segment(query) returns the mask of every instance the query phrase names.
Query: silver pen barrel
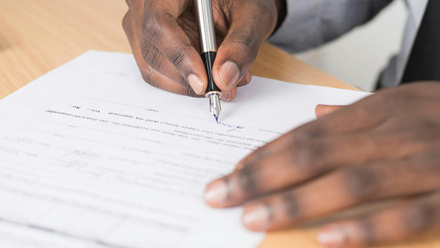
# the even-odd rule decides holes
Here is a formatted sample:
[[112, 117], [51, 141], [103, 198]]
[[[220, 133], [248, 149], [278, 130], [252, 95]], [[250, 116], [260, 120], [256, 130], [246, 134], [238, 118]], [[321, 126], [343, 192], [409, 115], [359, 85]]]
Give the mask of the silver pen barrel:
[[200, 42], [201, 56], [205, 66], [206, 71], [208, 78], [208, 83], [205, 97], [206, 96], [209, 100], [210, 111], [213, 116], [217, 122], [220, 115], [221, 109], [220, 101], [221, 91], [217, 86], [214, 81], [212, 75], [212, 69], [216, 55], [216, 50], [217, 50], [215, 38], [215, 33], [211, 0], [195, 0], [199, 31]]
[[201, 53], [208, 52], [216, 52], [217, 48], [215, 38], [215, 32], [213, 19], [212, 4], [211, 0], [195, 0], [196, 6], [197, 17], [198, 21], [200, 42]]

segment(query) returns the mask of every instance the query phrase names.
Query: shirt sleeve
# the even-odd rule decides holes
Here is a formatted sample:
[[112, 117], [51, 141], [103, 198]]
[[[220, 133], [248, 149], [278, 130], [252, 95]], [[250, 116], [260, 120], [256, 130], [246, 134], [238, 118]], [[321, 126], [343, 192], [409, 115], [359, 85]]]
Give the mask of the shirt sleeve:
[[376, 14], [394, 0], [287, 0], [287, 15], [283, 23], [269, 39], [269, 42], [288, 52], [297, 52], [315, 47], [338, 37], [359, 25], [363, 24], [373, 18]]

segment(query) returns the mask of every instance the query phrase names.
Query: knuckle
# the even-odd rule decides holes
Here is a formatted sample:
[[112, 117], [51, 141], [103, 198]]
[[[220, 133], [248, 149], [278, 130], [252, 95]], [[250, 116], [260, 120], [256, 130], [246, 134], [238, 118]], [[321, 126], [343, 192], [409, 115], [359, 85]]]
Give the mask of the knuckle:
[[243, 31], [237, 31], [232, 35], [233, 39], [234, 47], [239, 51], [246, 56], [251, 59], [253, 59], [256, 57], [260, 44], [260, 40], [258, 36], [251, 31], [247, 31], [241, 30]]
[[127, 12], [123, 18], [122, 22], [122, 26], [125, 32], [129, 32], [127, 31], [131, 30], [131, 18], [129, 12]]
[[146, 15], [143, 23], [142, 24], [142, 31], [146, 39], [152, 41], [156, 41], [160, 39], [162, 32], [162, 30], [156, 18], [155, 18], [151, 15]]
[[426, 203], [414, 203], [406, 210], [405, 217], [405, 224], [409, 231], [413, 233], [421, 233], [426, 231], [430, 229], [435, 223], [436, 219], [438, 219], [439, 212], [438, 207], [433, 206], [432, 204]]
[[300, 129], [297, 130], [290, 133], [290, 142], [289, 146], [290, 146], [292, 152], [292, 156], [291, 158], [293, 163], [299, 163], [298, 165], [302, 167], [304, 165], [302, 160], [304, 159], [299, 158], [303, 155], [304, 151], [301, 150], [303, 150], [305, 145], [310, 143], [310, 138], [309, 138], [307, 133], [305, 133]]
[[293, 153], [293, 163], [299, 168], [306, 172], [314, 172], [319, 171], [323, 169], [320, 161], [322, 161], [321, 157], [325, 156], [324, 153], [324, 148], [322, 144], [309, 142], [305, 142], [301, 145], [296, 147]]
[[293, 192], [287, 192], [282, 195], [282, 200], [283, 204], [286, 214], [291, 221], [299, 219], [301, 211], [299, 201], [297, 195]]
[[254, 152], [249, 155], [243, 160], [239, 163], [240, 167], [240, 169], [246, 167], [250, 167], [254, 166], [258, 167], [261, 161], [262, 161], [269, 156], [273, 154], [267, 150], [263, 147], [258, 147]]
[[297, 141], [297, 143], [300, 143], [308, 141], [313, 139], [319, 137], [320, 132], [317, 127], [313, 126], [313, 127], [309, 124], [310, 125], [303, 126], [297, 129], [294, 136], [295, 141]]
[[183, 64], [186, 58], [185, 53], [181, 50], [183, 49], [174, 48], [176, 49], [172, 49], [169, 54], [169, 59], [173, 64], [176, 68], [180, 68]]
[[359, 223], [359, 235], [364, 245], [369, 246], [376, 244], [379, 240], [378, 241], [378, 236], [375, 231], [375, 226], [371, 218], [366, 217], [366, 218], [361, 219]]
[[373, 198], [378, 194], [380, 185], [380, 181], [378, 177], [377, 173], [370, 168], [357, 166], [349, 169], [345, 172], [343, 176], [347, 187], [348, 193], [357, 201], [367, 200]]
[[[249, 9], [248, 13], [253, 13], [254, 15], [259, 17], [263, 17], [268, 18], [266, 17], [271, 17], [274, 15], [275, 9], [272, 7], [269, 6], [273, 6], [264, 1], [252, 1], [250, 2], [246, 2], [245, 4], [246, 9]], [[247, 7], [246, 4], [246, 3], [247, 3]]]
[[413, 135], [409, 135], [408, 139], [411, 141], [415, 142], [419, 142], [423, 145], [424, 144], [431, 146], [433, 145], [428, 142], [434, 139], [438, 140], [440, 137], [440, 128], [439, 121], [434, 118], [438, 118], [436, 117], [424, 117], [426, 118], [421, 118], [417, 120], [412, 119], [407, 122], [414, 122], [410, 124], [412, 124], [412, 126], [408, 127], [413, 131]]
[[292, 134], [291, 145], [291, 160], [292, 164], [296, 166], [305, 172], [319, 172], [325, 169], [323, 166], [324, 164], [323, 162], [327, 160], [329, 149], [324, 142], [313, 141], [313, 134], [306, 131], [300, 131]]
[[252, 157], [251, 158], [248, 162], [249, 165], [247, 166], [256, 165], [268, 157], [273, 156], [273, 153], [269, 150], [268, 150], [263, 146], [261, 147], [260, 147], [254, 152]]
[[150, 44], [146, 41], [145, 41], [143, 46], [142, 47], [142, 55], [144, 59], [150, 66], [154, 67], [157, 71], [162, 71], [160, 70], [164, 67], [165, 59], [160, 55], [162, 55], [158, 49]]
[[377, 96], [378, 99], [376, 99], [380, 106], [383, 106], [389, 110], [393, 110], [395, 111], [399, 109], [407, 109], [408, 104], [410, 104], [417, 96], [414, 95], [413, 91], [409, 91], [395, 88], [397, 89], [392, 89], [384, 90], [382, 94]]
[[266, 1], [250, 1], [252, 2], [247, 2], [247, 4], [244, 8], [248, 10], [247, 12], [252, 14], [253, 18], [258, 18], [258, 20], [261, 20], [259, 24], [260, 28], [261, 31], [268, 32], [269, 32], [270, 28], [275, 25], [277, 20], [277, 11], [275, 6], [270, 3]]
[[134, 0], [126, 0], [126, 4], [130, 7], [131, 7]]
[[434, 135], [438, 138], [440, 134], [439, 129], [439, 123], [437, 119], [431, 118], [425, 118], [420, 120], [421, 129], [425, 131], [427, 133]]
[[251, 197], [257, 194], [258, 189], [257, 185], [258, 181], [257, 175], [257, 171], [258, 170], [253, 167], [245, 167], [240, 170], [237, 173], [238, 178], [240, 185], [244, 192], [247, 197]]
[[295, 145], [301, 145], [306, 142], [309, 142], [312, 138], [311, 134], [303, 128], [300, 128], [295, 131], [297, 132], [293, 132], [292, 135], [292, 143]]

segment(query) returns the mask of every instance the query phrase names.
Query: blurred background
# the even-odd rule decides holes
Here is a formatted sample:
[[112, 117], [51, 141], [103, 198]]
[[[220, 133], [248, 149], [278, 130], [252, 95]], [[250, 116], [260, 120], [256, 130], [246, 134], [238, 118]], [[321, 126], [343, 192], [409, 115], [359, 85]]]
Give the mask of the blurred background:
[[404, 0], [396, 0], [372, 20], [367, 24], [353, 30], [344, 36], [319, 48], [293, 55], [306, 62], [345, 82], [365, 91], [371, 91], [375, 86], [380, 72], [387, 64], [392, 55], [397, 53], [400, 49], [403, 34], [407, 16], [407, 12]]

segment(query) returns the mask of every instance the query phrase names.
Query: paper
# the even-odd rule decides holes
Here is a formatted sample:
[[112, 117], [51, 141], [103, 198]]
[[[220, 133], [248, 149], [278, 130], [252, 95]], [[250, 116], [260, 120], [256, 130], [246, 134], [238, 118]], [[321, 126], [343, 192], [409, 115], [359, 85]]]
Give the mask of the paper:
[[247, 232], [240, 223], [240, 209], [214, 210], [204, 205], [202, 194], [206, 183], [219, 176], [229, 173], [243, 156], [294, 127], [313, 119], [315, 104], [346, 104], [363, 97], [364, 93], [320, 87], [291, 84], [255, 77], [251, 85], [241, 89], [237, 99], [231, 103], [224, 103], [220, 124], [216, 124], [209, 112], [207, 100], [175, 95], [152, 87], [143, 81], [132, 56], [125, 54], [91, 51], [33, 82], [0, 102], [0, 247], [21, 248], [53, 247], [98, 248], [231, 248], [257, 247], [264, 235]]

